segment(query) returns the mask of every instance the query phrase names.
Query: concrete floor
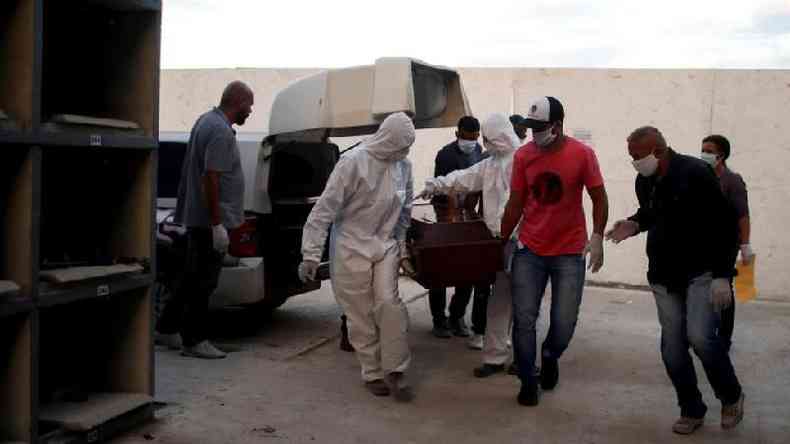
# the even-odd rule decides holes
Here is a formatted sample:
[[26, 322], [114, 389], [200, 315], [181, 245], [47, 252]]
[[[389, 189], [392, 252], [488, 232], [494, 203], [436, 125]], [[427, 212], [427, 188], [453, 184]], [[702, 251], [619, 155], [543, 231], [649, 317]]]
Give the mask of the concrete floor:
[[674, 392], [661, 363], [658, 347], [659, 331], [654, 304], [649, 293], [588, 287], [575, 339], [560, 362], [561, 380], [556, 391], [545, 393], [538, 408], [520, 407], [514, 399], [519, 385], [513, 376], [499, 375], [483, 380], [472, 377], [472, 369], [480, 362], [480, 353], [467, 349], [463, 339], [439, 340], [429, 334], [431, 324], [426, 298], [417, 297], [424, 291], [410, 281], [401, 281], [404, 299], [416, 298], [409, 304], [414, 365], [411, 375], [418, 395], [411, 405], [398, 404], [388, 398], [374, 398], [363, 389], [354, 355], [338, 351], [338, 309], [328, 288], [290, 300], [267, 321], [252, 322], [245, 312], [222, 312], [214, 317], [217, 342], [236, 351], [223, 361], [203, 361], [185, 358], [172, 351], [157, 351], [157, 399], [167, 404], [157, 412], [157, 420], [113, 441], [119, 443], [255, 443], [260, 442], [319, 443], [590, 443], [663, 443], [667, 442], [788, 444], [790, 438], [790, 304], [754, 302], [738, 306], [733, 358], [747, 397], [745, 419], [737, 430], [726, 432], [719, 427], [719, 405], [698, 366], [702, 390], [710, 409], [705, 426], [689, 438], [671, 434], [671, 425], [678, 413]]

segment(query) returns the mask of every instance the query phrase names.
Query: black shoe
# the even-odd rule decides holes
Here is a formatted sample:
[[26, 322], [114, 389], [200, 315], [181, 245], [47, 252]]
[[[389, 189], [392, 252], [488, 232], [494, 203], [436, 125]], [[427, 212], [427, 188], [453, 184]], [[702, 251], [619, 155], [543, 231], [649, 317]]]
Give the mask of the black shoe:
[[435, 321], [434, 326], [432, 332], [435, 337], [440, 338], [452, 338], [452, 332], [448, 327], [446, 321], [440, 322]]
[[525, 406], [537, 406], [539, 403], [539, 391], [538, 386], [536, 382], [526, 383], [522, 384], [520, 391], [517, 398], [519, 404]]
[[455, 336], [462, 337], [470, 337], [471, 333], [468, 327], [467, 327], [463, 318], [457, 319], [450, 319], [449, 324], [450, 322], [450, 328], [452, 332]]
[[551, 390], [555, 388], [558, 382], [559, 375], [558, 362], [556, 359], [548, 358], [543, 357], [542, 368], [540, 375], [541, 387], [545, 390]]
[[478, 378], [485, 378], [501, 372], [505, 369], [503, 364], [498, 365], [485, 363], [481, 367], [475, 368], [473, 372], [474, 376]]
[[389, 374], [387, 380], [390, 390], [397, 402], [409, 402], [415, 397], [411, 389], [411, 388], [402, 372], [394, 372]]
[[349, 340], [347, 324], [347, 318], [344, 314], [341, 318], [341, 338], [340, 342], [339, 347], [341, 351], [350, 352], [354, 352], [355, 350], [351, 344]]
[[381, 379], [365, 382], [365, 387], [375, 396], [381, 397], [390, 395], [390, 389], [388, 385]]
[[340, 342], [339, 347], [341, 351], [348, 352], [355, 352], [354, 348], [351, 344], [347, 336], [342, 336]]

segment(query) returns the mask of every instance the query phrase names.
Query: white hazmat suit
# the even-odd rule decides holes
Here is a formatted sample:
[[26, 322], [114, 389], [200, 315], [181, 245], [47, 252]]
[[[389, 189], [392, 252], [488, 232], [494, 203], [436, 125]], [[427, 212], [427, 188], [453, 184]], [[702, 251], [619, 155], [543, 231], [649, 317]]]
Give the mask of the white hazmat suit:
[[[490, 156], [469, 168], [455, 171], [447, 175], [426, 180], [426, 187], [421, 196], [428, 197], [434, 194], [448, 194], [454, 192], [472, 192], [483, 191], [483, 200], [484, 220], [492, 235], [499, 238], [501, 222], [510, 192], [513, 156], [520, 144], [507, 115], [496, 113], [489, 117], [480, 125], [485, 147]], [[496, 278], [494, 289], [487, 306], [487, 323], [483, 351], [483, 359], [485, 364], [503, 365], [511, 355], [507, 344], [512, 316], [512, 307], [510, 277], [504, 272], [499, 272]]]
[[311, 211], [303, 230], [302, 251], [304, 263], [316, 264], [320, 261], [330, 223], [332, 227], [330, 243], [330, 275], [335, 297], [348, 319], [349, 337], [361, 366], [362, 379], [367, 382], [380, 380], [391, 373], [402, 373], [408, 368], [411, 358], [407, 339], [408, 313], [398, 291], [398, 271], [402, 246], [410, 223], [413, 197], [413, 184], [411, 163], [405, 158], [415, 139], [415, 130], [412, 122], [404, 113], [396, 113], [386, 118], [377, 132], [358, 147], [344, 155], [336, 165], [319, 200]]

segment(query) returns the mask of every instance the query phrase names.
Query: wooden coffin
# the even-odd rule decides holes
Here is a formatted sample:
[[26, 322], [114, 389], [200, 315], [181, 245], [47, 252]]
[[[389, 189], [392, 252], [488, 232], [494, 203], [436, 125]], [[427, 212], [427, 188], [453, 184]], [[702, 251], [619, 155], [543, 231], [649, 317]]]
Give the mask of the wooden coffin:
[[503, 270], [503, 247], [501, 241], [493, 237], [482, 220], [451, 222], [430, 223], [413, 219], [408, 238], [412, 256], [417, 274], [414, 279], [425, 288], [454, 287], [493, 284], [497, 272]]

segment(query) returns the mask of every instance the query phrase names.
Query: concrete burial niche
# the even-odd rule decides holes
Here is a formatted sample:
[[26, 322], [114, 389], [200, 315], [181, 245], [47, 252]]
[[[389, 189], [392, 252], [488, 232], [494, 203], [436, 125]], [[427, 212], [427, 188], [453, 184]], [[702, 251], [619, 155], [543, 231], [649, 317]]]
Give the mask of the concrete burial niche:
[[98, 442], [153, 416], [154, 387], [151, 292], [156, 263], [153, 241], [156, 153], [158, 134], [160, 0], [86, 0], [65, 2], [52, 0], [10, 0], [0, 3], [0, 413], [0, 442]]
[[100, 1], [65, 2], [54, 0], [43, 0], [43, 40], [41, 108], [43, 128], [47, 131], [142, 134], [151, 137], [155, 134], [158, 100], [157, 90], [158, 82], [160, 10], [159, 2], [145, 1], [120, 2]]

